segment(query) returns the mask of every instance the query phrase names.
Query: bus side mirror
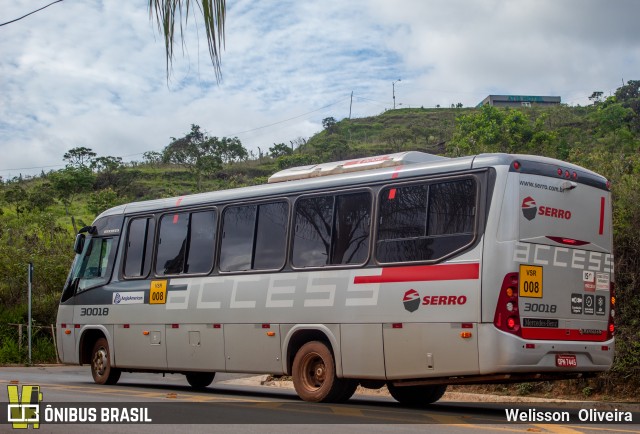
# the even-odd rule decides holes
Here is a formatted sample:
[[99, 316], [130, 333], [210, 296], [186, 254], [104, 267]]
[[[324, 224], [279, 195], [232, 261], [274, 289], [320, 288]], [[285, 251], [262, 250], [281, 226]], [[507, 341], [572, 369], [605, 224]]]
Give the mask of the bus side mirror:
[[84, 246], [86, 236], [83, 234], [78, 233], [76, 237], [74, 244], [74, 250], [76, 254], [78, 254], [82, 253]]

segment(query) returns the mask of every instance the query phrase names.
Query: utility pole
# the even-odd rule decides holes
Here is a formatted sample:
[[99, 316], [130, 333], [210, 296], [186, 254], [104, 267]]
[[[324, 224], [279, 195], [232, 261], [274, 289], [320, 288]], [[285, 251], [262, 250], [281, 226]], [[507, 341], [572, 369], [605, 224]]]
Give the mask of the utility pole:
[[353, 90], [351, 93], [350, 108], [349, 115], [349, 119], [351, 119], [352, 108], [353, 96]]
[[33, 264], [31, 261], [28, 265], [28, 362], [30, 366], [32, 362], [32, 292], [33, 270]]
[[395, 90], [395, 83], [401, 81], [401, 79], [399, 79], [397, 80], [392, 82], [392, 86], [393, 104], [393, 108], [395, 111], [396, 107]]

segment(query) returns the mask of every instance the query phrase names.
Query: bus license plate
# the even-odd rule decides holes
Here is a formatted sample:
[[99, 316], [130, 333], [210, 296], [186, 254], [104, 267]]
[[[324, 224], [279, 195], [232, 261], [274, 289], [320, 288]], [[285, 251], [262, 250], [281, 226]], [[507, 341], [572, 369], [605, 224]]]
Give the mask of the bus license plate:
[[519, 272], [519, 297], [538, 298], [543, 298], [543, 266], [520, 265]]
[[556, 366], [559, 367], [577, 367], [577, 360], [575, 355], [556, 355]]

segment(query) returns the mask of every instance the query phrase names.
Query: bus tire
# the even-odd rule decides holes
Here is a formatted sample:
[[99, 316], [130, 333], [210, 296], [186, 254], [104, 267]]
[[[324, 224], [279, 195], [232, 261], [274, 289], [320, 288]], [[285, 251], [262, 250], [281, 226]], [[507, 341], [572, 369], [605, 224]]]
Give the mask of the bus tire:
[[186, 378], [191, 387], [195, 389], [204, 389], [212, 383], [215, 376], [215, 372], [189, 372], [185, 374]]
[[391, 395], [395, 400], [404, 405], [414, 407], [421, 407], [438, 401], [444, 394], [448, 385], [419, 386], [395, 386], [390, 383], [387, 386]]
[[357, 380], [347, 379], [338, 379], [343, 385], [341, 391], [338, 393], [336, 395], [332, 402], [340, 403], [348, 401], [352, 397], [356, 390], [359, 384]]
[[294, 388], [301, 399], [311, 402], [335, 402], [347, 400], [355, 391], [355, 387], [351, 390], [352, 385], [357, 383], [351, 380], [337, 378], [334, 358], [328, 347], [320, 341], [312, 341], [305, 344], [299, 349], [294, 358], [292, 371]]
[[103, 385], [109, 385], [116, 384], [120, 378], [121, 372], [120, 370], [111, 366], [110, 361], [110, 351], [107, 339], [103, 337], [97, 340], [94, 345], [91, 354], [91, 372], [95, 383]]

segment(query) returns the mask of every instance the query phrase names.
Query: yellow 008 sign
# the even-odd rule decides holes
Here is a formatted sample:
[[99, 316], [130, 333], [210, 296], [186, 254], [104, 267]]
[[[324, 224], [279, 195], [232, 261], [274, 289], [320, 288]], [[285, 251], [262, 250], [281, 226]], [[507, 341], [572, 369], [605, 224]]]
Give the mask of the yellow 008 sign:
[[161, 281], [151, 281], [150, 288], [149, 304], [166, 304], [167, 283], [166, 279]]
[[541, 266], [520, 265], [519, 272], [519, 297], [542, 298], [543, 294], [543, 267]]

